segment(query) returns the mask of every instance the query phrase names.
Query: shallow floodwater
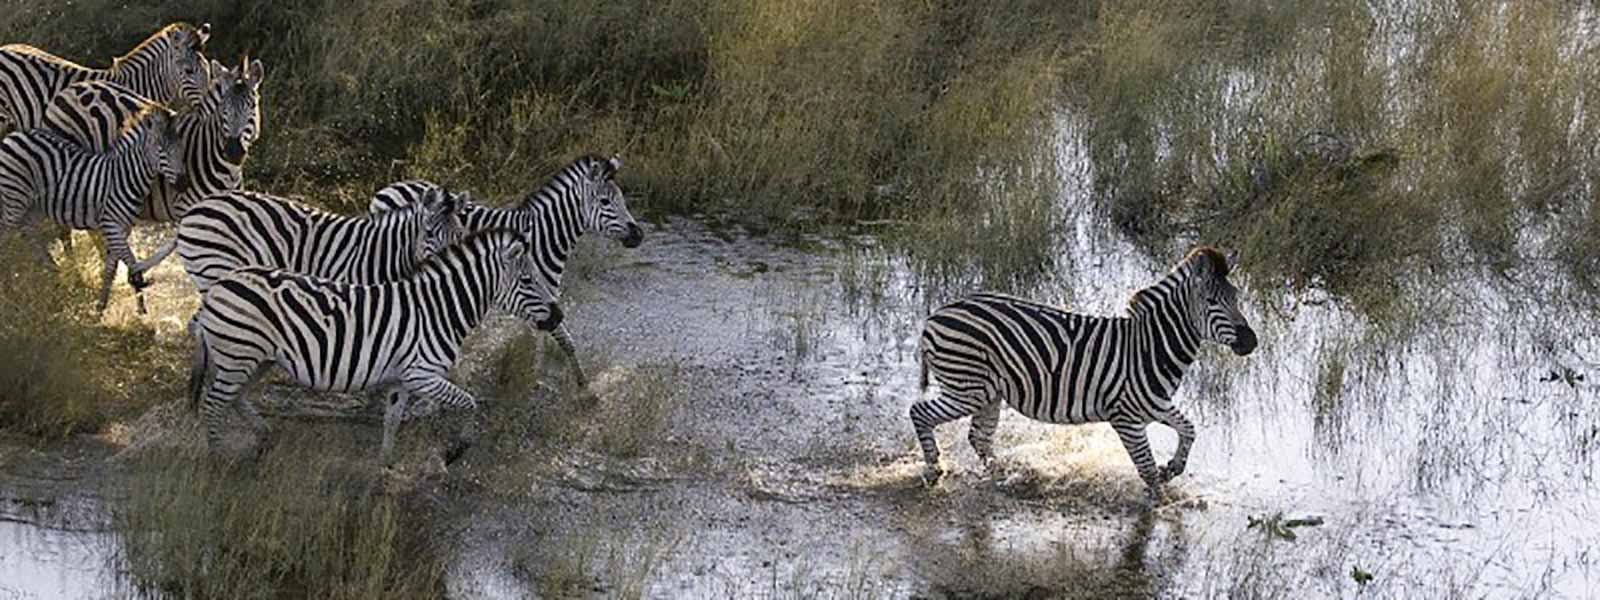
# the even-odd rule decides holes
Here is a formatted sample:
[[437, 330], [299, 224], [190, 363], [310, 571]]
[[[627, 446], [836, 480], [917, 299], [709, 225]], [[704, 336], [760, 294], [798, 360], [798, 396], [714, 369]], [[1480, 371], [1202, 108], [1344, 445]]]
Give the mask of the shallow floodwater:
[[[1590, 324], [1522, 310], [1486, 287], [1473, 289], [1484, 312], [1425, 322], [1402, 334], [1382, 332], [1328, 301], [1263, 301], [1259, 282], [1245, 281], [1246, 311], [1262, 337], [1259, 351], [1243, 359], [1216, 348], [1203, 352], [1177, 396], [1201, 432], [1187, 473], [1171, 484], [1169, 504], [1149, 512], [1131, 465], [1108, 426], [1046, 426], [1008, 412], [1001, 420], [996, 473], [982, 473], [966, 444], [964, 421], [939, 429], [951, 473], [937, 488], [923, 488], [916, 478], [920, 460], [905, 412], [916, 395], [914, 347], [928, 291], [867, 237], [804, 241], [806, 251], [676, 218], [650, 229], [649, 243], [633, 252], [599, 246], [595, 270], [569, 288], [569, 321], [582, 349], [607, 357], [594, 385], [601, 393], [642, 364], [674, 363], [687, 390], [669, 415], [668, 438], [641, 458], [625, 461], [576, 452], [558, 464], [530, 467], [527, 489], [463, 509], [449, 587], [455, 597], [553, 595], [545, 584], [556, 570], [575, 569], [586, 584], [558, 592], [602, 597], [639, 591], [646, 597], [999, 597], [1342, 595], [1588, 596], [1595, 571], [1595, 449], [1600, 440], [1597, 424]], [[13, 510], [0, 525], [0, 593], [16, 597], [117, 595], [113, 538], [95, 527], [73, 526]], [[1145, 260], [1083, 217], [1067, 243], [1075, 260], [1034, 295], [1092, 313], [1117, 314], [1132, 291], [1169, 266]], [[1247, 526], [1252, 518], [1320, 517], [1321, 525], [1292, 528], [1293, 541]], [[1153, 445], [1162, 461], [1176, 445], [1175, 434], [1152, 425]], [[29, 480], [9, 472], [0, 485], [14, 499]], [[1364, 586], [1351, 575], [1357, 570], [1374, 575]], [[169, 271], [160, 285], [185, 286]]]

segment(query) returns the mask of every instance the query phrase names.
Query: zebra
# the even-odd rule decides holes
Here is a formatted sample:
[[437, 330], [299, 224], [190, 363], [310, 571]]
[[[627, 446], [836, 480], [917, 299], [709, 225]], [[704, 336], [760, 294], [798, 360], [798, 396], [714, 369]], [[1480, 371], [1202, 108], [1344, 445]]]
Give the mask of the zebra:
[[195, 26], [185, 23], [173, 23], [154, 33], [126, 54], [113, 59], [110, 69], [96, 69], [85, 67], [25, 44], [0, 45], [0, 126], [8, 122], [13, 131], [28, 131], [41, 126], [43, 116], [51, 100], [57, 93], [73, 83], [91, 80], [108, 80], [123, 85], [140, 95], [168, 105], [194, 104], [199, 102], [209, 77], [207, 62], [201, 54], [210, 35], [210, 24]]
[[[971, 415], [968, 441], [985, 466], [992, 461], [992, 438], [1005, 402], [1025, 416], [1044, 422], [1074, 424], [1110, 422], [1147, 487], [1152, 505], [1160, 500], [1162, 484], [1183, 473], [1196, 429], [1170, 399], [1204, 339], [1224, 345], [1242, 357], [1256, 348], [1257, 336], [1238, 309], [1236, 287], [1228, 281], [1229, 263], [1214, 247], [1196, 248], [1164, 278], [1132, 295], [1129, 317], [1105, 317], [1082, 315], [1014, 297], [989, 293], [971, 295], [935, 310], [927, 319], [919, 339], [922, 390], [926, 390], [930, 374], [942, 389], [936, 398], [914, 403], [908, 412], [925, 460], [923, 480], [931, 486], [943, 475], [933, 428], [943, 423]], [[1181, 441], [1167, 466], [1157, 468], [1146, 440], [1145, 426], [1157, 421], [1177, 430]]]
[[[240, 188], [243, 162], [258, 133], [260, 120], [259, 86], [264, 75], [264, 64], [244, 56], [237, 71], [211, 60], [211, 78], [201, 102], [178, 114], [176, 129], [180, 138], [181, 155], [188, 185], [181, 189], [158, 179], [141, 205], [140, 220], [174, 223], [190, 205], [208, 195]], [[117, 129], [153, 102], [109, 81], [88, 81], [70, 85], [54, 98], [44, 117], [44, 127], [101, 152]], [[152, 269], [175, 249], [175, 237], [167, 240], [134, 269], [142, 273]], [[144, 313], [143, 295], [139, 296], [139, 312]], [[70, 237], [63, 235], [64, 243], [70, 244]]]
[[357, 284], [374, 284], [401, 280], [411, 275], [430, 255], [466, 235], [458, 216], [457, 197], [435, 188], [418, 203], [395, 212], [367, 217], [351, 217], [318, 211], [293, 201], [258, 192], [236, 191], [209, 196], [189, 208], [179, 222], [176, 247], [188, 274], [202, 294], [233, 270], [246, 266], [278, 268], [306, 275]]
[[101, 290], [96, 309], [104, 311], [109, 295], [109, 287], [119, 261], [129, 266], [128, 282], [136, 289], [146, 285], [137, 261], [127, 243], [127, 234], [141, 203], [158, 176], [177, 188], [185, 186], [182, 162], [177, 157], [175, 119], [170, 111], [153, 105], [140, 115], [107, 153], [93, 153], [74, 142], [44, 129], [11, 133], [0, 140], [0, 230], [19, 226], [30, 209], [40, 209], [57, 223], [80, 229], [97, 229], [106, 241]]
[[[527, 195], [519, 207], [504, 209], [469, 203], [463, 207], [462, 221], [470, 232], [496, 228], [509, 228], [524, 232], [533, 240], [537, 264], [546, 283], [558, 296], [565, 263], [579, 237], [588, 232], [600, 232], [630, 248], [637, 248], [643, 241], [643, 231], [628, 210], [625, 197], [614, 177], [622, 161], [616, 156], [607, 159], [588, 154], [567, 165], [542, 187]], [[437, 186], [427, 181], [414, 180], [393, 184], [377, 192], [369, 206], [369, 212], [380, 213], [411, 204], [422, 192]], [[579, 383], [587, 380], [578, 361], [574, 342], [568, 329], [563, 325], [552, 331], [556, 341], [570, 360]]]
[[215, 450], [220, 444], [223, 412], [231, 402], [248, 419], [257, 436], [258, 450], [270, 447], [270, 428], [241, 392], [275, 364], [299, 384], [321, 391], [348, 392], [395, 386], [400, 390], [386, 408], [379, 460], [386, 463], [400, 422], [426, 414], [407, 410], [412, 397], [426, 401], [430, 407], [476, 408], [477, 400], [445, 378], [459, 353], [464, 336], [480, 324], [491, 307], [508, 311], [536, 329], [549, 330], [559, 324], [563, 313], [539, 278], [526, 240], [517, 231], [497, 230], [474, 234], [425, 261], [411, 278], [387, 283], [364, 285], [350, 284], [264, 267], [243, 267], [220, 278], [204, 294], [187, 330], [195, 341], [189, 389], [192, 402], [204, 416], [208, 443]]

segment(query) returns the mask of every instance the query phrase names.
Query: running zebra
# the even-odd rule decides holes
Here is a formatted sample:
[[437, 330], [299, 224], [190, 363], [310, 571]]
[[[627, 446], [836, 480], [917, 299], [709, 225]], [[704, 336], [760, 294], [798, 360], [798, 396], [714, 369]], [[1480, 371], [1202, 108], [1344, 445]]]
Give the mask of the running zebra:
[[[242, 182], [242, 166], [247, 153], [258, 134], [260, 119], [259, 87], [265, 72], [262, 63], [245, 57], [236, 71], [212, 60], [210, 82], [200, 103], [179, 113], [176, 125], [187, 186], [180, 189], [159, 179], [141, 204], [140, 220], [174, 223], [191, 204], [208, 195], [238, 189]], [[109, 80], [75, 83], [56, 95], [44, 117], [45, 128], [101, 152], [134, 115], [148, 109], [154, 103]], [[175, 237], [164, 243], [134, 269], [142, 273], [154, 267], [174, 250], [176, 242]], [[143, 295], [139, 295], [139, 313], [144, 313]], [[64, 242], [70, 244], [70, 237], [63, 236]]]
[[158, 176], [177, 187], [183, 187], [184, 172], [178, 153], [174, 116], [167, 110], [153, 105], [141, 115], [107, 153], [92, 153], [70, 140], [43, 129], [13, 133], [0, 140], [0, 230], [19, 226], [30, 209], [41, 210], [57, 223], [80, 229], [96, 229], [104, 236], [106, 247], [98, 309], [103, 310], [108, 302], [110, 284], [119, 261], [129, 266], [128, 282], [136, 289], [146, 285], [137, 261], [127, 243], [127, 235], [139, 207]]
[[401, 280], [411, 275], [428, 257], [464, 236], [455, 197], [437, 188], [419, 202], [403, 210], [362, 218], [322, 212], [289, 200], [255, 192], [241, 191], [213, 195], [188, 208], [178, 226], [177, 249], [188, 273], [202, 294], [236, 268], [251, 266], [274, 268], [354, 284], [374, 284]]
[[[588, 232], [600, 232], [630, 248], [637, 248], [643, 241], [643, 231], [629, 212], [624, 195], [614, 177], [621, 164], [620, 158], [603, 159], [593, 155], [580, 158], [561, 170], [545, 185], [528, 195], [518, 208], [501, 209], [470, 203], [464, 205], [462, 219], [469, 232], [508, 227], [523, 232], [533, 239], [536, 261], [545, 282], [558, 297], [565, 263], [579, 237]], [[370, 212], [381, 213], [409, 205], [424, 192], [437, 186], [427, 181], [408, 181], [391, 185], [379, 191], [369, 205]], [[552, 331], [558, 344], [568, 356], [579, 381], [586, 382], [570, 332], [564, 325]]]
[[0, 127], [8, 123], [13, 131], [26, 131], [40, 127], [45, 112], [51, 100], [57, 93], [73, 83], [92, 80], [108, 80], [122, 85], [145, 97], [166, 105], [197, 104], [209, 79], [208, 64], [201, 53], [210, 34], [209, 23], [197, 27], [184, 23], [173, 23], [154, 33], [125, 55], [114, 59], [109, 69], [96, 69], [85, 67], [25, 44], [0, 45]]
[[351, 392], [394, 386], [400, 390], [386, 408], [380, 460], [386, 462], [400, 422], [422, 414], [406, 411], [412, 397], [436, 406], [475, 409], [477, 400], [445, 378], [460, 352], [462, 340], [495, 307], [515, 315], [535, 328], [549, 330], [561, 322], [561, 310], [537, 276], [526, 241], [513, 230], [478, 233], [428, 259], [411, 278], [385, 284], [354, 285], [268, 268], [244, 267], [218, 280], [205, 293], [188, 329], [196, 343], [190, 381], [190, 396], [204, 416], [209, 445], [219, 447], [223, 412], [231, 402], [247, 417], [258, 436], [259, 449], [269, 446], [269, 427], [241, 392], [275, 364], [301, 385], [322, 391]]
[[[939, 308], [928, 317], [920, 339], [921, 385], [925, 390], [930, 373], [941, 386], [938, 398], [913, 403], [909, 413], [925, 458], [924, 480], [932, 485], [942, 476], [934, 428], [943, 423], [971, 415], [969, 442], [982, 462], [988, 464], [993, 456], [991, 443], [1003, 404], [1007, 403], [1024, 415], [1043, 422], [1076, 424], [1110, 422], [1148, 488], [1152, 504], [1160, 499], [1161, 485], [1182, 473], [1196, 433], [1193, 426], [1170, 400], [1186, 369], [1196, 358], [1201, 340], [1209, 340], [1229, 347], [1238, 356], [1248, 355], [1256, 348], [1257, 337], [1237, 307], [1237, 289], [1228, 281], [1229, 265], [1222, 255], [1208, 246], [1195, 249], [1162, 280], [1135, 293], [1130, 301], [1130, 316], [1117, 318], [1080, 315], [1029, 301], [996, 294], [977, 294]], [[1145, 427], [1155, 421], [1176, 429], [1181, 439], [1175, 454], [1165, 467], [1157, 468], [1147, 443]]]

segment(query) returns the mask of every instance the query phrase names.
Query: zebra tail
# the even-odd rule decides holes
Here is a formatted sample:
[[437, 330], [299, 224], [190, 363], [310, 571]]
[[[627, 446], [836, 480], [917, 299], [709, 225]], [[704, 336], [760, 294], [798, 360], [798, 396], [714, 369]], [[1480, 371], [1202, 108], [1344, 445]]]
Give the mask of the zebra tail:
[[194, 347], [189, 384], [190, 406], [191, 411], [198, 411], [209, 383], [211, 368], [208, 345], [198, 319], [191, 319], [187, 329], [194, 341]]

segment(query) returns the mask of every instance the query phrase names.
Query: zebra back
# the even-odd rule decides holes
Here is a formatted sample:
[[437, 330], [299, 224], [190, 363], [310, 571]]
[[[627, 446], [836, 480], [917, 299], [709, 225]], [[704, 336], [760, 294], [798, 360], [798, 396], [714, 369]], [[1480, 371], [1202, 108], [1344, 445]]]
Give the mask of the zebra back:
[[177, 244], [186, 269], [202, 292], [231, 270], [247, 265], [285, 269], [313, 276], [355, 283], [378, 283], [407, 278], [429, 256], [465, 234], [453, 198], [447, 193], [429, 194], [422, 203], [400, 211], [366, 218], [351, 217], [322, 212], [289, 200], [260, 193], [239, 191], [213, 195], [190, 207], [180, 221]]

